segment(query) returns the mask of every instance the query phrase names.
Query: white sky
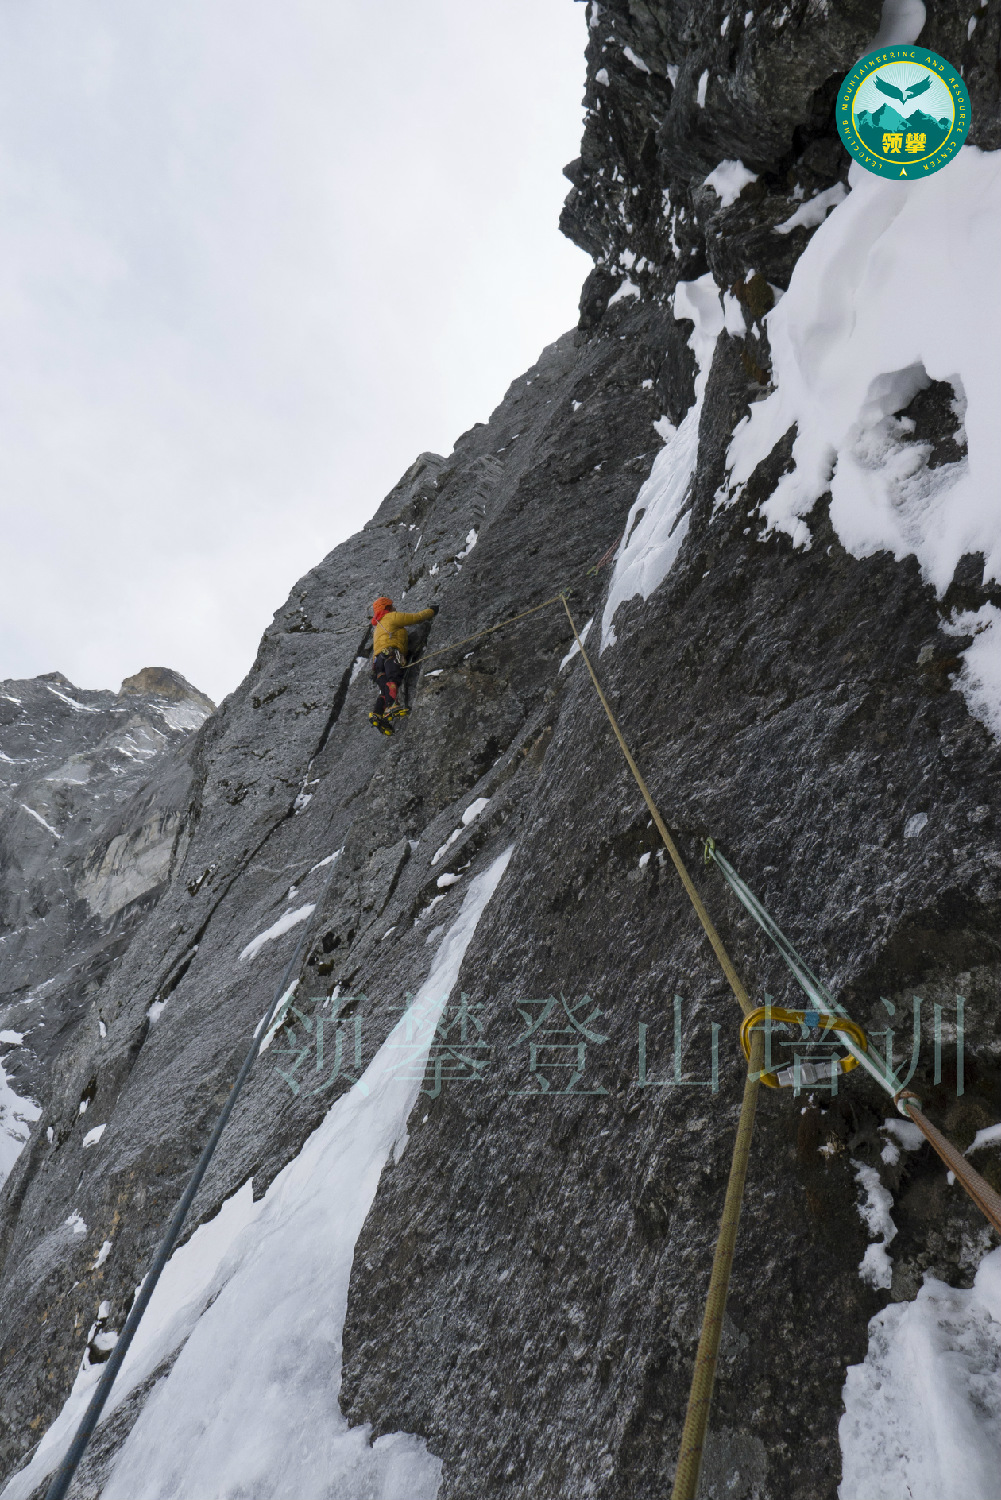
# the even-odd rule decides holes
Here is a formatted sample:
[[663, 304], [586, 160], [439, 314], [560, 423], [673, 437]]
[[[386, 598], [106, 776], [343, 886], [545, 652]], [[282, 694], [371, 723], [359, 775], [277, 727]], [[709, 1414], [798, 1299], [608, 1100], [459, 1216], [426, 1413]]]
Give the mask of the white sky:
[[560, 0], [176, 0], [15, 0], [0, 9], [0, 678], [60, 670], [82, 687], [112, 687], [144, 665], [172, 666], [217, 699], [234, 687], [251, 664], [260, 634], [296, 579], [366, 520], [420, 450], [448, 451], [461, 431], [489, 415], [506, 386], [573, 322], [588, 259], [558, 234], [564, 164], [579, 153], [586, 6]]

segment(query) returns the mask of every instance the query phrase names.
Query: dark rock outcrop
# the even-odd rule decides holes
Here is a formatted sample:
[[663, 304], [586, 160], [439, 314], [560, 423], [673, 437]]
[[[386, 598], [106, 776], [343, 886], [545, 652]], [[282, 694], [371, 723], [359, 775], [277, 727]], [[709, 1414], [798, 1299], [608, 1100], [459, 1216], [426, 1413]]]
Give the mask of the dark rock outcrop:
[[[944, 610], [912, 559], [849, 556], [817, 503], [809, 551], [764, 530], [758, 510], [789, 462], [788, 434], [729, 508], [713, 506], [731, 433], [770, 378], [763, 318], [812, 232], [772, 233], [805, 197], [836, 185], [848, 166], [833, 129], [833, 89], [879, 26], [875, 2], [763, 4], [745, 27], [742, 11], [622, 0], [592, 7], [586, 129], [563, 225], [599, 262], [582, 295], [581, 328], [558, 341], [448, 456], [422, 454], [367, 525], [302, 579], [267, 631], [248, 677], [147, 785], [81, 881], [114, 882], [113, 842], [177, 815], [166, 879], [115, 963], [97, 974], [83, 1021], [62, 1036], [40, 1118], [4, 1196], [3, 1466], [19, 1466], [66, 1396], [101, 1300], [117, 1328], [295, 941], [253, 943], [297, 906], [315, 903], [299, 993], [362, 997], [367, 1062], [422, 979], [470, 878], [510, 844], [515, 853], [459, 976], [491, 1050], [484, 1076], [420, 1100], [402, 1159], [388, 1166], [356, 1251], [345, 1337], [342, 1407], [351, 1420], [422, 1435], [445, 1462], [441, 1496], [655, 1497], [670, 1486], [742, 1083], [734, 1005], [607, 726], [558, 605], [413, 673], [412, 714], [392, 741], [369, 729], [368, 603], [386, 590], [406, 609], [441, 604], [429, 649], [469, 636], [567, 588], [578, 624], [601, 614], [609, 571], [594, 567], [617, 541], [660, 444], [654, 422], [679, 423], [693, 402], [695, 366], [668, 294], [708, 270], [744, 306], [747, 334], [719, 336], [702, 411], [691, 523], [672, 571], [648, 599], [625, 601], [597, 667], [634, 752], [753, 994], [794, 999], [782, 965], [700, 855], [710, 833], [863, 1025], [909, 1049], [913, 997], [942, 1018], [938, 1067], [929, 1039], [913, 1083], [961, 1147], [996, 1116], [1001, 1060], [997, 745], [954, 687], [963, 640], [942, 630]], [[924, 1270], [966, 1286], [991, 1237], [925, 1148], [885, 1160], [886, 1097], [856, 1072], [835, 1098], [763, 1094], [715, 1400], [705, 1494], [834, 1500], [844, 1368], [865, 1354], [867, 1319], [892, 1297], [913, 1297]], [[249, 1178], [259, 1194], [299, 1149], [346, 1081], [296, 1095], [266, 1059], [252, 1077], [193, 1210], [192, 1228]], [[552, 995], [568, 1035], [587, 1020], [586, 1068], [569, 1092], [538, 1089], [528, 1067], [525, 1010]], [[857, 1275], [867, 1241], [852, 1162], [877, 1168], [895, 1198], [894, 1286], [876, 1292]], [[953, 52], [967, 65], [981, 143], [995, 141], [995, 0]], [[949, 462], [949, 403], [932, 388], [912, 417]], [[730, 157], [758, 175], [728, 207], [703, 179]], [[966, 1004], [965, 1093], [957, 1094], [956, 996]], [[985, 597], [973, 558], [955, 580], [966, 608]], [[683, 1087], [671, 1087], [676, 995], [681, 997]], [[943, 7], [927, 40], [949, 53], [951, 7]], [[719, 1093], [710, 1089], [711, 1026], [719, 1026]], [[83, 1148], [85, 1126], [107, 1124], [98, 1148]]]

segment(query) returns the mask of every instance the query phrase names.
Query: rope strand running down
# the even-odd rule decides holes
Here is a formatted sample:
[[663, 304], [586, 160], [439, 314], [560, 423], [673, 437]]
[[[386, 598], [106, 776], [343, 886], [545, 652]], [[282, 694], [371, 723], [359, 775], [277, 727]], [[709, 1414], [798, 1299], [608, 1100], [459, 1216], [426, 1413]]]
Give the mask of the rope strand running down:
[[[723, 1314], [728, 1293], [750, 1151], [763, 1059], [763, 1032], [756, 1030], [752, 1037], [749, 1064], [709, 1286], [684, 1427], [672, 1500], [695, 1500], [717, 1365]], [[613, 732], [688, 895], [745, 1017], [753, 1014], [754, 1006], [690, 877], [688, 871], [630, 751], [585, 650], [565, 597], [563, 603], [581, 654]]]
[[565, 595], [560, 595], [581, 655], [619, 745], [684, 887], [714, 950], [717, 958], [744, 1015], [752, 1014], [754, 1006], [691, 879], [687, 869], [631, 753], [597, 678], [570, 611]]
[[762, 1032], [756, 1031], [752, 1037], [751, 1051], [720, 1228], [716, 1246], [677, 1465], [672, 1500], [695, 1500], [717, 1365], [719, 1346], [739, 1223], [763, 1061], [764, 1038]]

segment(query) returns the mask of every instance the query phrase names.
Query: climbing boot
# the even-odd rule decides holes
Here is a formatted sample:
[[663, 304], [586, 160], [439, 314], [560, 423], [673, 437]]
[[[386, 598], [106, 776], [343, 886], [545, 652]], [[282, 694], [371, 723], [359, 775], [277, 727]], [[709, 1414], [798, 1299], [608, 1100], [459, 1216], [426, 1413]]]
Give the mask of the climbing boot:
[[386, 716], [378, 714], [373, 711], [368, 714], [369, 721], [376, 729], [387, 736], [391, 736], [394, 732]]

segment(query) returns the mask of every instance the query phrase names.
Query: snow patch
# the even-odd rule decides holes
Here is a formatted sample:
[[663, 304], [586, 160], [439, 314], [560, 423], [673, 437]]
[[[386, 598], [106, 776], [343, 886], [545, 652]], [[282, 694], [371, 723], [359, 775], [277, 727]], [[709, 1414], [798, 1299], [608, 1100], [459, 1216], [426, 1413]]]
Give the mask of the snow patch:
[[469, 826], [472, 822], [476, 820], [488, 804], [490, 799], [485, 797], [476, 798], [466, 809], [461, 816], [461, 821], [464, 826]]
[[928, 823], [928, 815], [924, 812], [920, 812], [911, 816], [906, 822], [903, 833], [904, 838], [910, 839], [919, 835]]
[[187, 700], [180, 703], [158, 704], [157, 707], [167, 726], [175, 730], [186, 731], [197, 729], [209, 716], [211, 710], [191, 700]]
[[727, 209], [739, 198], [742, 189], [750, 183], [758, 180], [758, 174], [749, 170], [740, 159], [724, 159], [704, 180], [704, 184], [712, 188], [720, 199], [721, 208]]
[[607, 305], [610, 307], [618, 302], [630, 297], [641, 297], [641, 291], [638, 285], [627, 277], [620, 285], [611, 297]]
[[432, 866], [437, 864], [460, 836], [464, 827], [469, 826], [479, 815], [488, 804], [490, 799], [481, 797], [474, 800], [465, 810], [461, 816], [461, 826], [455, 829], [441, 846], [437, 849], [430, 862]]
[[898, 1232], [890, 1215], [893, 1204], [892, 1195], [882, 1184], [877, 1169], [853, 1160], [856, 1179], [866, 1192], [866, 1201], [858, 1206], [858, 1211], [872, 1236], [882, 1236], [877, 1242], [869, 1245], [859, 1266], [860, 1278], [877, 1289], [889, 1289], [891, 1283], [892, 1263], [886, 1249]]
[[1001, 1122], [978, 1130], [973, 1141], [964, 1154], [968, 1155], [984, 1146], [1001, 1143]]
[[964, 665], [954, 685], [963, 693], [969, 712], [983, 723], [997, 739], [1001, 740], [1001, 608], [986, 602], [978, 611], [957, 611], [942, 628], [949, 634], [973, 634], [974, 640], [961, 654]]
[[[41, 1107], [29, 1098], [20, 1096], [11, 1085], [0, 1059], [0, 1188], [7, 1178], [30, 1135], [31, 1126], [41, 1115]], [[4, 1032], [3, 1038], [20, 1037], [20, 1033]]]
[[829, 211], [847, 198], [847, 189], [840, 181], [832, 187], [815, 195], [804, 203], [789, 218], [774, 226], [774, 232], [785, 236], [800, 227], [811, 228], [823, 223]]
[[456, 828], [449, 836], [443, 845], [438, 848], [431, 860], [431, 865], [433, 866], [438, 863], [452, 845], [460, 836], [461, 829]]
[[697, 87], [696, 101], [699, 108], [704, 108], [706, 101], [707, 88], [709, 73], [707, 69], [700, 76]]
[[94, 1127], [85, 1134], [82, 1141], [82, 1146], [85, 1148], [95, 1145], [100, 1141], [107, 1128], [106, 1122]]
[[[828, 489], [831, 493], [830, 518], [844, 547], [859, 558], [887, 549], [898, 559], [914, 554], [925, 578], [942, 594], [964, 553], [984, 552], [986, 579], [1001, 579], [1001, 537], [997, 499], [1001, 477], [1001, 428], [995, 412], [1001, 373], [1001, 284], [982, 270], [992, 263], [1001, 233], [1001, 154], [965, 146], [946, 171], [915, 182], [891, 182], [851, 166], [851, 192], [817, 230], [796, 265], [786, 295], [767, 317], [775, 389], [738, 425], [728, 452], [729, 492], [739, 492], [757, 465], [794, 426], [793, 466], [760, 509], [769, 529], [784, 531], [801, 547], [811, 542], [804, 516]], [[904, 440], [907, 428], [894, 416], [931, 380], [950, 381], [965, 406], [968, 459], [928, 469], [926, 446]], [[950, 267], [948, 295], [942, 296], [941, 265]]]
[[61, 840], [61, 834], [50, 825], [41, 814], [22, 802], [20, 806], [36, 821], [57, 840]]
[[68, 696], [60, 692], [49, 684], [46, 685], [47, 690], [66, 704], [76, 711], [94, 713], [100, 712], [100, 708], [95, 706], [87, 706]]
[[87, 1226], [79, 1212], [75, 1211], [64, 1221], [65, 1226], [70, 1227], [72, 1231], [75, 1235], [83, 1235], [87, 1233]]
[[633, 66], [645, 74], [650, 75], [651, 70], [644, 60], [635, 53], [632, 48], [627, 45], [623, 47], [623, 55]]
[[946, 1496], [962, 1496], [964, 1500], [996, 1500], [999, 1494], [997, 1436], [1001, 1412], [1001, 1248], [984, 1258], [971, 1290], [953, 1289], [929, 1275], [913, 1302], [891, 1304], [869, 1322], [869, 1348], [863, 1364], [848, 1367], [843, 1394], [845, 1412], [838, 1427], [843, 1459], [839, 1500], [942, 1500]]
[[93, 1270], [99, 1269], [107, 1260], [110, 1255], [112, 1247], [112, 1240], [105, 1240], [102, 1245], [91, 1268]]
[[343, 845], [342, 848], [327, 856], [316, 864], [312, 866], [307, 873], [312, 874], [317, 870], [328, 866], [335, 862], [343, 851]]
[[252, 939], [240, 953], [240, 961], [253, 958], [261, 948], [309, 918], [315, 909], [315, 903], [310, 903], [285, 914], [269, 928]]

